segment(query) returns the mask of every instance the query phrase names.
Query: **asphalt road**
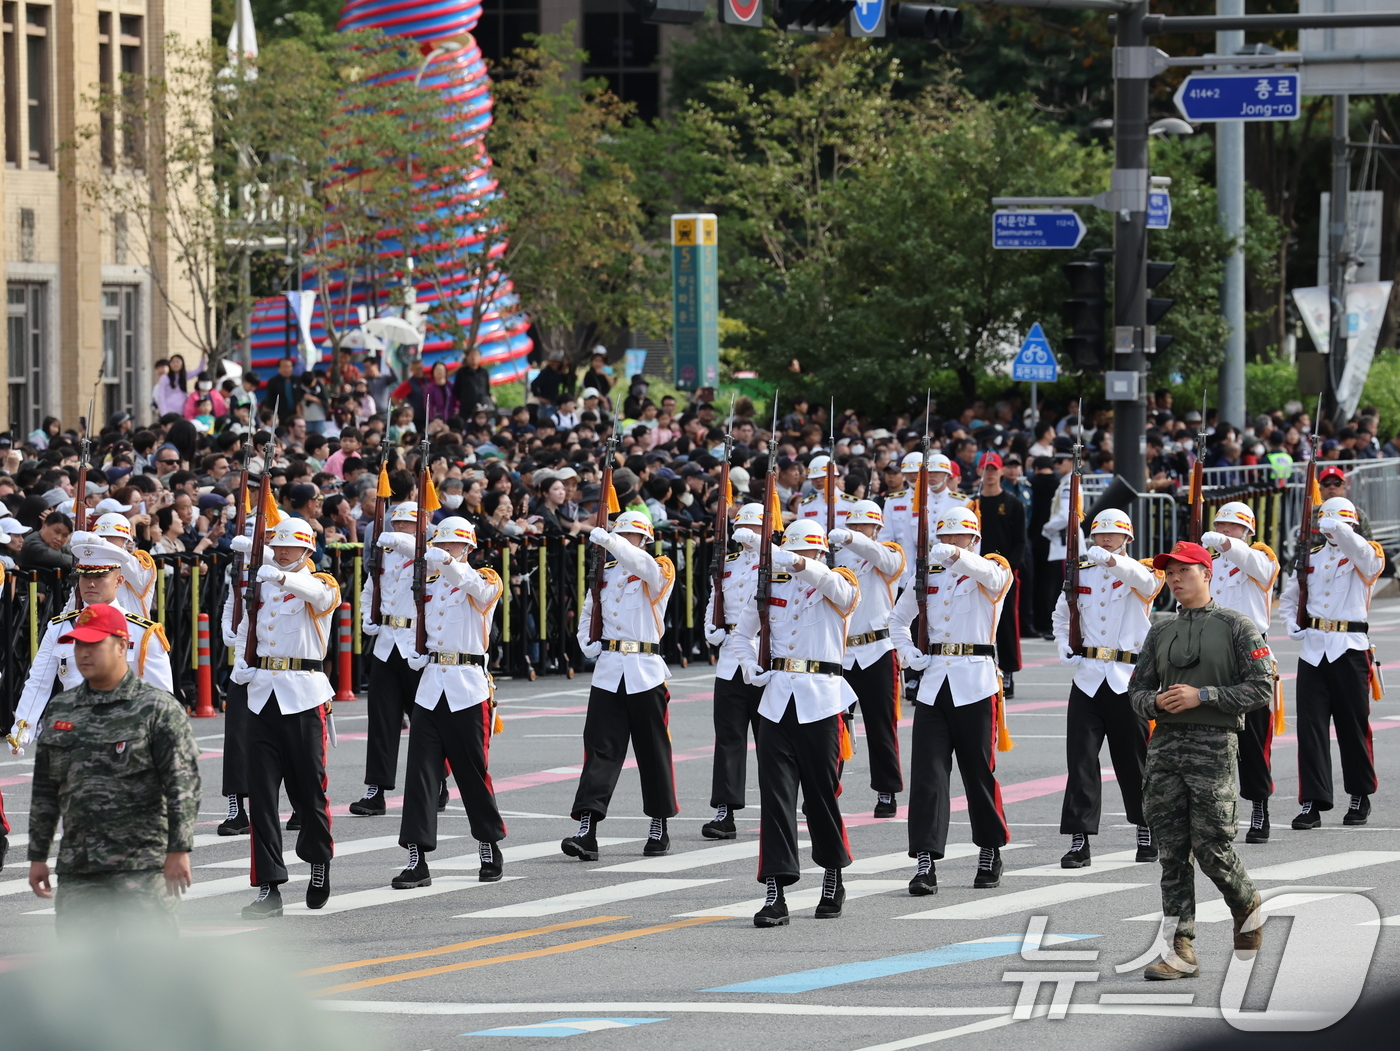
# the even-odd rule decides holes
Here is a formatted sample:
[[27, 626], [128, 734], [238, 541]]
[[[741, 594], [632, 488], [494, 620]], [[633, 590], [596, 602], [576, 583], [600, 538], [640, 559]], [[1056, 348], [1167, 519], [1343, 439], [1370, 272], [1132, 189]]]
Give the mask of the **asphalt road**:
[[[491, 750], [493, 777], [509, 827], [504, 882], [476, 883], [477, 851], [457, 802], [442, 818], [432, 888], [393, 892], [387, 884], [401, 867], [395, 791], [385, 818], [343, 817], [360, 790], [364, 754], [362, 701], [336, 707], [341, 739], [329, 762], [338, 856], [332, 868], [333, 897], [323, 913], [290, 907], [282, 920], [245, 924], [247, 841], [218, 838], [221, 720], [198, 721], [206, 794], [192, 896], [181, 909], [187, 936], [220, 936], [295, 972], [318, 1008], [347, 1013], [360, 1033], [396, 1051], [497, 1045], [484, 1031], [506, 1029], [507, 1046], [532, 1047], [575, 1031], [580, 1045], [616, 1048], [894, 1049], [947, 1041], [968, 1048], [1003, 1047], [1011, 1036], [1023, 1047], [1158, 1048], [1232, 1030], [1220, 1015], [1231, 951], [1230, 927], [1213, 886], [1198, 876], [1200, 980], [1163, 985], [1141, 981], [1140, 963], [1121, 974], [1114, 970], [1148, 953], [1158, 932], [1158, 866], [1132, 862], [1133, 833], [1106, 768], [1104, 820], [1092, 868], [1070, 875], [1057, 866], [1067, 843], [1058, 830], [1069, 675], [1046, 643], [1028, 640], [1009, 715], [1016, 748], [998, 759], [1012, 841], [1000, 890], [973, 891], [975, 851], [950, 848], [936, 897], [911, 898], [904, 887], [912, 872], [902, 819], [874, 821], [863, 742], [846, 770], [843, 803], [857, 865], [847, 872], [848, 905], [838, 921], [813, 920], [819, 875], [809, 874], [788, 894], [794, 915], [789, 928], [755, 930], [758, 798], [751, 755], [749, 805], [739, 816], [739, 840], [717, 844], [701, 839], [698, 827], [709, 818], [711, 673], [703, 667], [673, 669], [671, 723], [682, 812], [671, 824], [672, 856], [642, 862], [645, 830], [635, 771], [626, 770], [601, 835], [610, 839], [599, 863], [582, 864], [560, 854], [580, 756], [587, 679], [501, 682], [498, 693], [507, 728]], [[1242, 1004], [1246, 1011], [1308, 999], [1320, 985], [1344, 987], [1347, 966], [1365, 975], [1364, 997], [1400, 989], [1394, 925], [1400, 924], [1400, 812], [1394, 789], [1400, 743], [1400, 690], [1374, 706], [1375, 754], [1382, 786], [1367, 828], [1343, 828], [1340, 808], [1315, 832], [1290, 831], [1296, 786], [1292, 678], [1297, 648], [1282, 636], [1271, 639], [1287, 673], [1290, 733], [1274, 742], [1276, 793], [1270, 844], [1236, 846], [1262, 888], [1301, 887], [1274, 902], [1299, 914], [1271, 919]], [[13, 968], [54, 943], [53, 920], [23, 882], [29, 765], [5, 755], [0, 776], [17, 843], [0, 881], [0, 970]], [[1400, 601], [1386, 600], [1373, 609], [1374, 638], [1400, 684]], [[1023, 935], [1044, 916], [1045, 947], [1098, 955], [1078, 961], [1022, 959]], [[1026, 972], [1080, 976], [1075, 984], [1044, 984], [1021, 1019], [1014, 1012]], [[307, 866], [295, 863], [286, 901], [299, 904]], [[956, 812], [951, 843], [969, 843], [968, 825]], [[1143, 1003], [1132, 999], [1163, 993], [1174, 1000]], [[908, 774], [908, 725], [900, 734]]]

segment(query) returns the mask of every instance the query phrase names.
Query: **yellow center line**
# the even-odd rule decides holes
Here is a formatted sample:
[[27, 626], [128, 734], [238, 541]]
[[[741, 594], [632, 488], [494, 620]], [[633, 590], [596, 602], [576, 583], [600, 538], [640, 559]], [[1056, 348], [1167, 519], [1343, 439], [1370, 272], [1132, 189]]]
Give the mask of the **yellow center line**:
[[324, 988], [316, 991], [316, 995], [328, 995], [496, 964], [539, 958], [547, 956], [712, 922], [726, 917], [700, 917], [587, 939], [529, 951], [411, 971]]
[[310, 976], [380, 964], [446, 954], [574, 928], [625, 919], [618, 916], [599, 916], [482, 938], [421, 951], [377, 958], [367, 959], [326, 966], [300, 972], [302, 976]]

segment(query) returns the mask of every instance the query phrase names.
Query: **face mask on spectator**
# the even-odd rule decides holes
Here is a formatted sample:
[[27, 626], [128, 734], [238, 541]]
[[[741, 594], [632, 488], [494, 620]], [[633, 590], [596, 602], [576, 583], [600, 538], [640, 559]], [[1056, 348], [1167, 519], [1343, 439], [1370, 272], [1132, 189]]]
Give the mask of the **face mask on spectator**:
[[362, 509], [358, 504], [350, 508], [349, 514], [352, 518], [357, 520], [361, 518], [363, 513]]
[[464, 495], [452, 493], [444, 493], [441, 497], [441, 504], [448, 509], [455, 509], [462, 505]]

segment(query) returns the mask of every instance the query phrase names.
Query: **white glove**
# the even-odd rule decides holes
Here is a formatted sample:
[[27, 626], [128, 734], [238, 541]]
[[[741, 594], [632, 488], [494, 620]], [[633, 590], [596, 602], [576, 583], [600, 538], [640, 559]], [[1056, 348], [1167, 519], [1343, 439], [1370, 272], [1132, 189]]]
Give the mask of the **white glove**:
[[799, 560], [799, 556], [791, 552], [776, 546], [772, 546], [772, 562], [775, 567], [784, 568], [790, 567], [796, 565]]
[[581, 645], [582, 656], [586, 659], [592, 660], [599, 657], [603, 650], [603, 646], [601, 641]]
[[1353, 533], [1353, 528], [1350, 524], [1331, 516], [1325, 516], [1320, 519], [1318, 527], [1321, 532], [1330, 539], [1335, 539], [1339, 536]]
[[745, 548], [751, 550], [755, 549], [759, 543], [759, 535], [755, 532], [749, 529], [743, 527], [734, 529], [731, 534], [731, 538]]
[[280, 581], [283, 575], [283, 571], [276, 566], [264, 565], [258, 568], [257, 577], [258, 581], [264, 583], [276, 583]]
[[253, 547], [252, 538], [242, 535], [234, 536], [230, 541], [230, 547], [232, 551], [238, 554], [243, 555], [250, 553]]
[[1200, 541], [1201, 545], [1208, 548], [1213, 548], [1218, 551], [1224, 551], [1228, 549], [1232, 539], [1221, 533], [1212, 531], [1207, 531], [1202, 534]]
[[382, 625], [362, 621], [361, 631], [363, 635], [372, 636], [377, 636], [380, 632]]
[[252, 680], [254, 676], [253, 669], [251, 669], [242, 656], [239, 656], [236, 661], [230, 677], [235, 684], [245, 685], [249, 684]]
[[1296, 619], [1291, 619], [1288, 623], [1286, 630], [1287, 634], [1290, 639], [1299, 640], [1304, 639], [1307, 629], [1298, 627]]
[[1080, 655], [1072, 654], [1067, 648], [1060, 652], [1059, 660], [1062, 665], [1073, 667], [1083, 662], [1084, 658]]
[[838, 527], [831, 530], [828, 535], [828, 539], [830, 546], [834, 549], [844, 548], [852, 542], [853, 534], [850, 530]]
[[947, 566], [958, 558], [961, 550], [954, 545], [943, 543], [938, 543], [931, 546], [928, 553], [930, 562], [940, 565]]
[[609, 549], [614, 536], [605, 528], [594, 526], [589, 534], [589, 539], [593, 544]]
[[416, 652], [409, 658], [407, 662], [410, 668], [416, 671], [421, 670], [426, 667], [429, 662], [428, 656]]
[[452, 561], [451, 555], [446, 551], [436, 547], [430, 547], [425, 554], [425, 562], [439, 566], [444, 565]]
[[74, 531], [70, 537], [70, 545], [91, 544], [105, 542], [105, 538], [94, 532], [82, 531]]
[[25, 755], [25, 746], [32, 742], [33, 736], [33, 728], [29, 726], [22, 728], [16, 722], [10, 733], [10, 740], [15, 742], [12, 746], [12, 754], [22, 757]]
[[764, 687], [774, 674], [772, 671], [763, 671], [756, 662], [746, 662], [740, 666], [745, 684], [756, 687]]
[[705, 639], [708, 644], [715, 647], [720, 647], [728, 637], [729, 633], [725, 628], [721, 627], [717, 628], [712, 625], [707, 625], [705, 629]]
[[899, 654], [901, 666], [910, 670], [923, 672], [932, 665], [932, 655], [912, 650], [906, 650]]
[[376, 542], [379, 547], [385, 550], [391, 550], [397, 547], [399, 542], [397, 538], [400, 534], [394, 531], [384, 530], [376, 537]]
[[1113, 557], [1113, 554], [1100, 546], [1095, 545], [1088, 548], [1085, 554], [1085, 558], [1101, 566], [1106, 566]]

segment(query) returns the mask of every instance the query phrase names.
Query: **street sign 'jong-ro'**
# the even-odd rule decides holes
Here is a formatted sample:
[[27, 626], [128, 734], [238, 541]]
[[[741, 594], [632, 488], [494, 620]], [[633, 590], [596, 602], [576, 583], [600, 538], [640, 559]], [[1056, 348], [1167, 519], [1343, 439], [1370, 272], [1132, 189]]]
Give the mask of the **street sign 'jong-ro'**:
[[1057, 382], [1059, 365], [1038, 321], [1032, 327], [1012, 364], [1012, 377], [1014, 381], [1047, 382]]
[[1076, 212], [1057, 210], [1018, 210], [996, 210], [993, 220], [993, 247], [997, 249], [1072, 249], [1078, 246], [1087, 228]]
[[1184, 80], [1173, 99], [1177, 108], [1189, 122], [1227, 121], [1261, 121], [1294, 120], [1300, 116], [1300, 75], [1297, 71], [1283, 72], [1233, 74], [1215, 73], [1193, 74]]

